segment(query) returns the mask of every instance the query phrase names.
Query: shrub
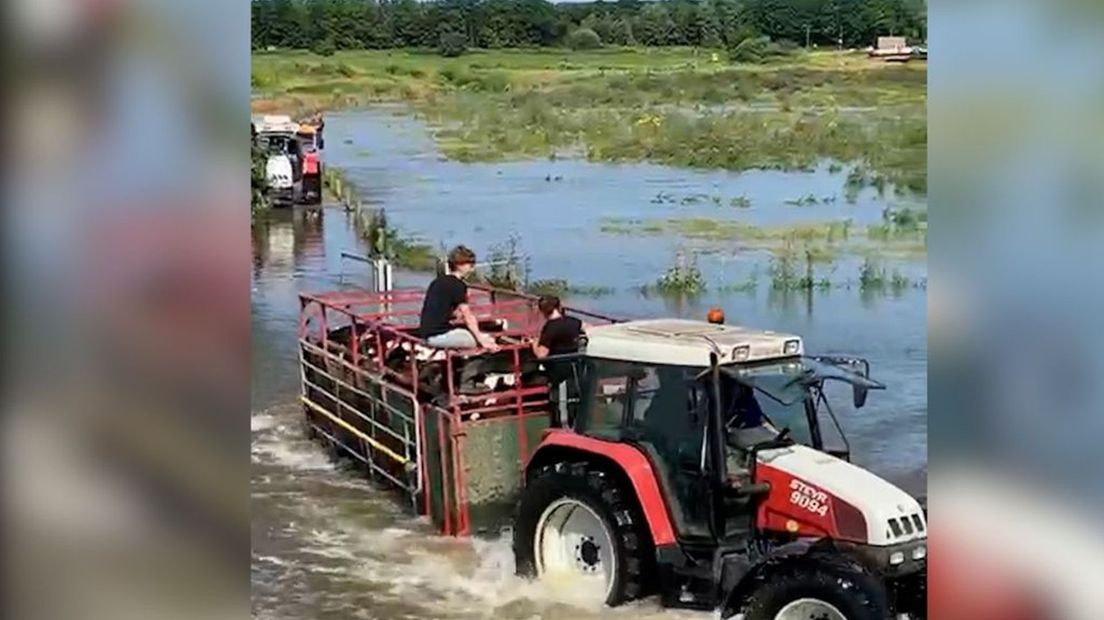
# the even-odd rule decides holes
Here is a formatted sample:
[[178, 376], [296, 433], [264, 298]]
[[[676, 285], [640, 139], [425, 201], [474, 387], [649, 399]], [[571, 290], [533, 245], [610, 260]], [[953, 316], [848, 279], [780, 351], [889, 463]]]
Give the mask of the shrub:
[[311, 47], [311, 51], [316, 54], [322, 56], [331, 56], [335, 53], [336, 49], [335, 43], [332, 39], [327, 37], [327, 38], [314, 42]]
[[743, 39], [729, 49], [729, 59], [734, 62], [747, 63], [762, 63], [770, 58], [792, 54], [797, 49], [792, 42], [783, 41], [778, 43], [772, 42], [768, 36], [752, 36]]
[[599, 36], [594, 30], [587, 28], [579, 28], [570, 33], [567, 37], [566, 41], [569, 47], [574, 50], [583, 50], [596, 49], [602, 47], [602, 42]]
[[439, 54], [445, 57], [456, 57], [460, 56], [466, 52], [467, 39], [464, 34], [457, 32], [448, 32], [441, 35], [439, 43]]
[[734, 62], [747, 63], [759, 63], [765, 60], [767, 53], [767, 48], [770, 42], [769, 38], [765, 36], [745, 38], [734, 46], [729, 51], [729, 59]]
[[693, 296], [706, 291], [706, 282], [694, 259], [687, 260], [681, 252], [676, 255], [675, 261], [656, 282], [655, 287], [660, 293]]

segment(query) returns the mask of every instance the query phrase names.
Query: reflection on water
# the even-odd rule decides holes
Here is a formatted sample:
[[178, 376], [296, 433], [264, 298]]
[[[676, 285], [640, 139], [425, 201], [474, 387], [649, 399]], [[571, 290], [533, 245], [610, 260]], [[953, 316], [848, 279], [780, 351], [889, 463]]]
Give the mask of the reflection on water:
[[[710, 205], [656, 205], [649, 201], [659, 191], [711, 191], [747, 194], [756, 204], [739, 218], [787, 218], [795, 210], [769, 201], [837, 188], [842, 179], [817, 172], [814, 179], [692, 172], [653, 166], [610, 166], [580, 162], [534, 162], [466, 165], [439, 161], [425, 136], [387, 113], [350, 113], [328, 119], [330, 158], [348, 165], [366, 195], [385, 206], [398, 227], [450, 245], [462, 241], [482, 251], [511, 232], [518, 232], [532, 257], [534, 277], [555, 277], [616, 288], [604, 298], [576, 300], [576, 305], [624, 316], [702, 316], [711, 305], [723, 306], [729, 321], [802, 334], [809, 352], [858, 355], [870, 359], [874, 374], [889, 390], [872, 393], [867, 407], [856, 413], [841, 402], [840, 416], [857, 461], [913, 490], [922, 488], [926, 475], [926, 324], [924, 291], [910, 288], [888, 295], [863, 295], [855, 288], [802, 293], [771, 291], [767, 281], [751, 292], [708, 292], [692, 300], [640, 295], [634, 288], [668, 261], [679, 240], [602, 235], [594, 224], [602, 216], [653, 217], [655, 208], [709, 211]], [[348, 216], [331, 205], [323, 210], [280, 210], [254, 231], [252, 284], [253, 374], [252, 462], [254, 615], [261, 618], [387, 618], [668, 617], [709, 618], [709, 614], [661, 611], [653, 600], [613, 611], [585, 608], [568, 593], [547, 591], [513, 577], [510, 547], [504, 540], [461, 541], [433, 536], [427, 524], [403, 513], [353, 473], [335, 469], [319, 445], [305, 439], [300, 426], [296, 348], [298, 293], [368, 282], [363, 264], [341, 262], [341, 250], [364, 251]], [[881, 214], [874, 196], [865, 196], [859, 204], [825, 207], [850, 210], [856, 221]], [[740, 269], [717, 260], [710, 269], [711, 283]], [[424, 286], [427, 276], [398, 272], [398, 286]], [[543, 180], [552, 169], [565, 177], [561, 182]], [[924, 276], [925, 266], [918, 261], [905, 267]], [[736, 252], [734, 262], [758, 260]], [[786, 183], [809, 183], [809, 190]]]

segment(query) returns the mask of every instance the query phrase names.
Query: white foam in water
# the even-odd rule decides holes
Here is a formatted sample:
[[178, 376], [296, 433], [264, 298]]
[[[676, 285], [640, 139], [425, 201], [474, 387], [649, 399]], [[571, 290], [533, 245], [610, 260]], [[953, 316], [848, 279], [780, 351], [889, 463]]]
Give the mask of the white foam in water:
[[334, 466], [326, 455], [314, 445], [304, 440], [294, 441], [279, 436], [271, 439], [254, 439], [251, 449], [251, 453], [255, 460], [264, 464], [275, 465], [298, 471], [334, 470]]
[[[293, 507], [297, 518], [284, 520], [285, 532], [303, 542], [298, 551], [317, 558], [318, 562], [285, 559], [265, 554], [254, 559], [293, 570], [370, 584], [380, 599], [403, 605], [425, 606], [427, 617], [455, 616], [529, 618], [687, 618], [702, 620], [716, 616], [709, 613], [663, 610], [655, 598], [639, 601], [613, 609], [607, 608], [575, 582], [570, 587], [516, 577], [510, 537], [462, 539], [434, 535], [428, 519], [405, 516], [399, 508], [372, 510], [363, 517], [351, 517], [335, 504], [306, 502]], [[321, 447], [302, 436], [291, 417], [267, 410], [251, 417], [253, 435], [252, 456], [256, 462], [283, 467], [296, 472], [329, 471], [327, 483], [364, 489], [364, 502], [383, 502], [386, 498], [374, 496], [369, 482], [348, 477], [337, 471]]]
[[265, 413], [254, 415], [250, 417], [250, 424], [251, 432], [258, 432], [270, 429], [276, 426], [278, 423], [277, 419], [273, 416]]
[[[711, 617], [708, 613], [663, 610], [655, 599], [640, 601], [614, 609], [607, 608], [590, 593], [574, 584], [570, 588], [516, 577], [511, 541], [506, 538], [465, 540], [424, 534], [404, 528], [388, 527], [379, 529], [363, 528], [346, 520], [336, 519], [328, 522], [332, 529], [310, 531], [310, 553], [330, 559], [350, 560], [349, 576], [376, 585], [384, 585], [394, 601], [440, 606], [441, 613], [452, 616], [458, 613], [476, 616], [514, 616], [520, 611], [525, 616], [541, 617], [548, 616], [576, 618], [618, 616], [631, 617], [691, 618], [698, 620]], [[500, 613], [507, 607], [509, 614]]]

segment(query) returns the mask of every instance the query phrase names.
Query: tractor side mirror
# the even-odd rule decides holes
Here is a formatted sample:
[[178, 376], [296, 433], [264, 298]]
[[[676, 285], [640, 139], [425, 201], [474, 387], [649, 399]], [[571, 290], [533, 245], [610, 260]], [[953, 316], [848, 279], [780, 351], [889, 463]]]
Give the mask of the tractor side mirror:
[[856, 409], [862, 408], [865, 404], [868, 393], [868, 389], [865, 385], [861, 385], [857, 384], [853, 384], [853, 404]]

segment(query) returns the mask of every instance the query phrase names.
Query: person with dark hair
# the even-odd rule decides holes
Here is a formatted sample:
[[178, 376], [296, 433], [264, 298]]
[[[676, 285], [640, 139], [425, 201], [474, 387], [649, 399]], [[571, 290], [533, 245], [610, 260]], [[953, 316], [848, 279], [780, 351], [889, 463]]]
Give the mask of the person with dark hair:
[[448, 255], [449, 273], [440, 275], [431, 282], [425, 294], [419, 325], [415, 333], [430, 345], [439, 348], [462, 349], [482, 347], [493, 352], [499, 348], [494, 339], [480, 330], [477, 319], [468, 304], [468, 288], [463, 278], [473, 271], [476, 260], [474, 252], [461, 244], [454, 248]]
[[577, 352], [579, 340], [584, 332], [583, 323], [577, 318], [564, 315], [560, 299], [553, 295], [547, 295], [539, 298], [537, 306], [539, 310], [545, 319], [538, 340], [533, 342], [533, 352], [537, 357], [542, 359], [552, 355], [562, 355]]
[[[584, 332], [584, 325], [578, 318], [565, 316], [560, 299], [552, 294], [539, 297], [537, 307], [545, 319], [538, 339], [532, 343], [533, 354], [539, 359], [545, 359], [551, 356], [563, 355], [578, 352], [579, 342]], [[569, 404], [573, 396], [577, 398], [576, 387], [568, 379], [571, 375], [571, 362], [546, 360], [544, 364], [544, 370], [549, 386], [549, 398], [552, 404], [553, 414], [551, 420], [552, 425], [557, 427], [571, 424], [574, 417], [573, 407]]]

